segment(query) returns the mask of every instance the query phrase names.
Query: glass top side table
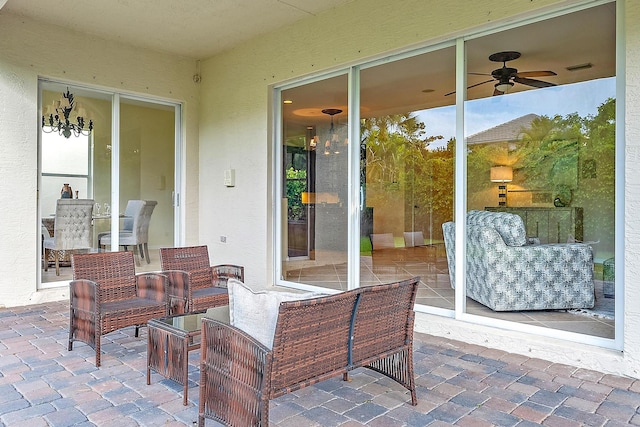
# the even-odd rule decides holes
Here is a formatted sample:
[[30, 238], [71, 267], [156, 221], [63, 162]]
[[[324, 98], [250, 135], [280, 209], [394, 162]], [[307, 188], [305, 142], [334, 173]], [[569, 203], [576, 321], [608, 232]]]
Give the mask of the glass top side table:
[[173, 316], [151, 320], [147, 322], [148, 336], [147, 361], [147, 385], [150, 385], [151, 369], [164, 377], [175, 381], [183, 385], [183, 405], [187, 406], [188, 394], [188, 352], [200, 348], [200, 339], [202, 318], [206, 317], [215, 319], [219, 321], [229, 323], [229, 307], [225, 305], [208, 309], [207, 312]]

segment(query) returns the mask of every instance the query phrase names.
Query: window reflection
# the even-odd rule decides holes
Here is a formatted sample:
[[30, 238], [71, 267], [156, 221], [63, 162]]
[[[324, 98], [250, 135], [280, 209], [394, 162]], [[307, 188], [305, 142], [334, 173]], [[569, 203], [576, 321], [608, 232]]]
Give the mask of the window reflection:
[[[483, 37], [466, 42], [469, 77], [468, 100], [464, 105], [467, 155], [467, 210], [511, 212], [521, 217], [529, 243], [565, 245], [574, 242], [584, 242], [591, 247], [593, 258], [588, 265], [556, 272], [550, 261], [547, 269], [536, 274], [557, 276], [548, 291], [564, 285], [568, 290], [586, 268], [593, 273], [595, 292], [595, 307], [582, 310], [598, 316], [596, 321], [589, 321], [564, 310], [551, 312], [539, 311], [544, 305], [516, 311], [499, 312], [489, 309], [475, 290], [469, 292], [470, 281], [481, 288], [483, 283], [468, 278], [467, 312], [474, 314], [609, 338], [614, 338], [614, 295], [605, 296], [603, 289], [608, 286], [603, 276], [603, 263], [613, 258], [615, 244], [614, 227], [615, 205], [615, 5], [609, 4]], [[528, 294], [537, 292], [534, 283], [521, 279], [512, 291]], [[501, 71], [506, 67], [512, 75], [509, 87], [501, 86], [506, 92], [496, 91]], [[545, 252], [542, 245], [537, 257], [529, 262], [532, 269], [543, 260]], [[525, 41], [525, 35], [535, 35], [535, 47]], [[496, 55], [509, 61], [495, 63]], [[520, 55], [508, 55], [516, 47]], [[477, 262], [468, 255], [468, 264]], [[577, 30], [585, 27], [591, 28], [589, 32]], [[544, 299], [545, 291], [540, 293], [538, 300]]]
[[[585, 243], [594, 255], [586, 267], [595, 279], [597, 321], [588, 322], [562, 310], [495, 311], [473, 298], [467, 298], [467, 313], [608, 338], [614, 338], [614, 307], [615, 126], [615, 2], [493, 33], [466, 39], [464, 64], [457, 64], [454, 45], [399, 59], [391, 58], [358, 67], [360, 92], [351, 94], [359, 97], [360, 205], [359, 287], [421, 275], [422, 281], [416, 302], [432, 312], [454, 309], [453, 262], [445, 253], [443, 226], [454, 219], [454, 174], [456, 142], [466, 150], [467, 184], [464, 189], [467, 210], [512, 212], [522, 217], [524, 239], [537, 244]], [[329, 108], [346, 110], [346, 77], [323, 80], [283, 91], [282, 98], [294, 102], [283, 106], [283, 180], [285, 197], [282, 210], [287, 216], [283, 234], [283, 278], [290, 281], [346, 290], [346, 213], [344, 209], [347, 160], [332, 161], [341, 151], [339, 133], [346, 123], [339, 114], [335, 125], [320, 112]], [[465, 67], [467, 78], [463, 105], [456, 105], [456, 67]], [[464, 108], [464, 123], [456, 123], [456, 112]], [[456, 141], [457, 129], [464, 129], [465, 142]], [[557, 273], [564, 281], [571, 280], [569, 270]], [[337, 216], [321, 210], [339, 206]]]
[[282, 91], [282, 98], [290, 102], [283, 105], [283, 148], [282, 253], [282, 279], [295, 282], [338, 290], [347, 290], [347, 215], [348, 143], [347, 75], [332, 78]]

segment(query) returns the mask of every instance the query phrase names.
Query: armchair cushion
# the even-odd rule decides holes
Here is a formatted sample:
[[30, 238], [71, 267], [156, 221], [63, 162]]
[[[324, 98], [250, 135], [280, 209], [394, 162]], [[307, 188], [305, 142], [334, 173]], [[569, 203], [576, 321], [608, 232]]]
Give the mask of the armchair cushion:
[[476, 225], [490, 227], [496, 230], [500, 235], [507, 246], [523, 246], [528, 243], [525, 226], [520, 216], [514, 214], [502, 212], [477, 211], [473, 210], [468, 212], [467, 217], [467, 225]]
[[297, 293], [277, 291], [254, 291], [238, 280], [232, 278], [228, 280], [230, 324], [242, 330], [270, 349], [272, 348], [273, 341], [280, 303], [286, 301], [292, 301], [310, 298], [323, 295], [315, 292], [303, 293]]

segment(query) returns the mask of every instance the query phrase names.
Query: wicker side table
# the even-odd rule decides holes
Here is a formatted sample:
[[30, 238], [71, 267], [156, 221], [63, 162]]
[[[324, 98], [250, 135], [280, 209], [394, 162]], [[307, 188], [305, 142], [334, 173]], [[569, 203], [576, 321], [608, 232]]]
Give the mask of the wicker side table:
[[150, 382], [152, 369], [161, 375], [183, 385], [183, 405], [187, 406], [188, 392], [188, 352], [200, 348], [201, 323], [203, 317], [209, 317], [229, 324], [229, 317], [228, 306], [220, 306], [208, 310], [204, 313], [180, 315], [150, 320], [147, 324], [148, 334], [147, 365], [147, 386]]

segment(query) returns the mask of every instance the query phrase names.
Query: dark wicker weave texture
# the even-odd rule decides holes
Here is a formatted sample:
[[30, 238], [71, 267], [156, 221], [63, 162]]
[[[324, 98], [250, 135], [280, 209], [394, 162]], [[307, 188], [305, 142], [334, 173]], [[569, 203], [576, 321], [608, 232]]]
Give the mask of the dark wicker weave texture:
[[201, 367], [199, 413], [199, 426], [204, 426], [204, 418], [210, 418], [228, 426], [268, 426], [268, 396], [265, 389], [265, 382], [270, 376], [271, 359], [272, 355], [267, 348], [249, 335], [238, 329], [212, 319], [203, 319], [201, 349]]
[[73, 341], [85, 342], [96, 350], [96, 366], [99, 367], [101, 359], [100, 337], [115, 330], [130, 326], [136, 326], [135, 336], [138, 336], [138, 328], [145, 325], [149, 319], [166, 316], [168, 312], [167, 279], [165, 275], [149, 273], [135, 275], [133, 252], [106, 252], [89, 254], [73, 254], [72, 259], [73, 279], [70, 283], [70, 321], [68, 350], [72, 351]]
[[194, 344], [193, 340], [194, 336], [200, 334], [199, 330], [195, 333], [184, 332], [180, 333], [170, 328], [166, 328], [160, 321], [151, 320], [148, 324], [147, 369], [147, 385], [150, 385], [151, 372], [151, 368], [163, 376], [179, 383], [183, 385], [183, 405], [187, 406], [188, 392], [188, 352], [200, 347], [199, 341]]
[[232, 277], [244, 282], [244, 266], [226, 265], [210, 266], [207, 246], [192, 246], [194, 247], [160, 248], [161, 265], [169, 279], [169, 291], [171, 303], [171, 314], [177, 314], [199, 312], [209, 308], [228, 304], [228, 294], [226, 288], [227, 280]]
[[412, 350], [414, 318], [413, 308], [419, 281], [418, 277], [405, 281], [356, 289], [331, 296], [281, 303], [272, 351], [237, 328], [214, 320], [203, 320], [202, 331], [199, 425], [204, 426], [205, 417], [229, 426], [268, 426], [268, 403], [271, 399], [342, 374], [346, 380], [349, 371], [363, 366], [377, 371], [398, 382], [410, 391], [412, 405], [417, 405], [414, 380]]

